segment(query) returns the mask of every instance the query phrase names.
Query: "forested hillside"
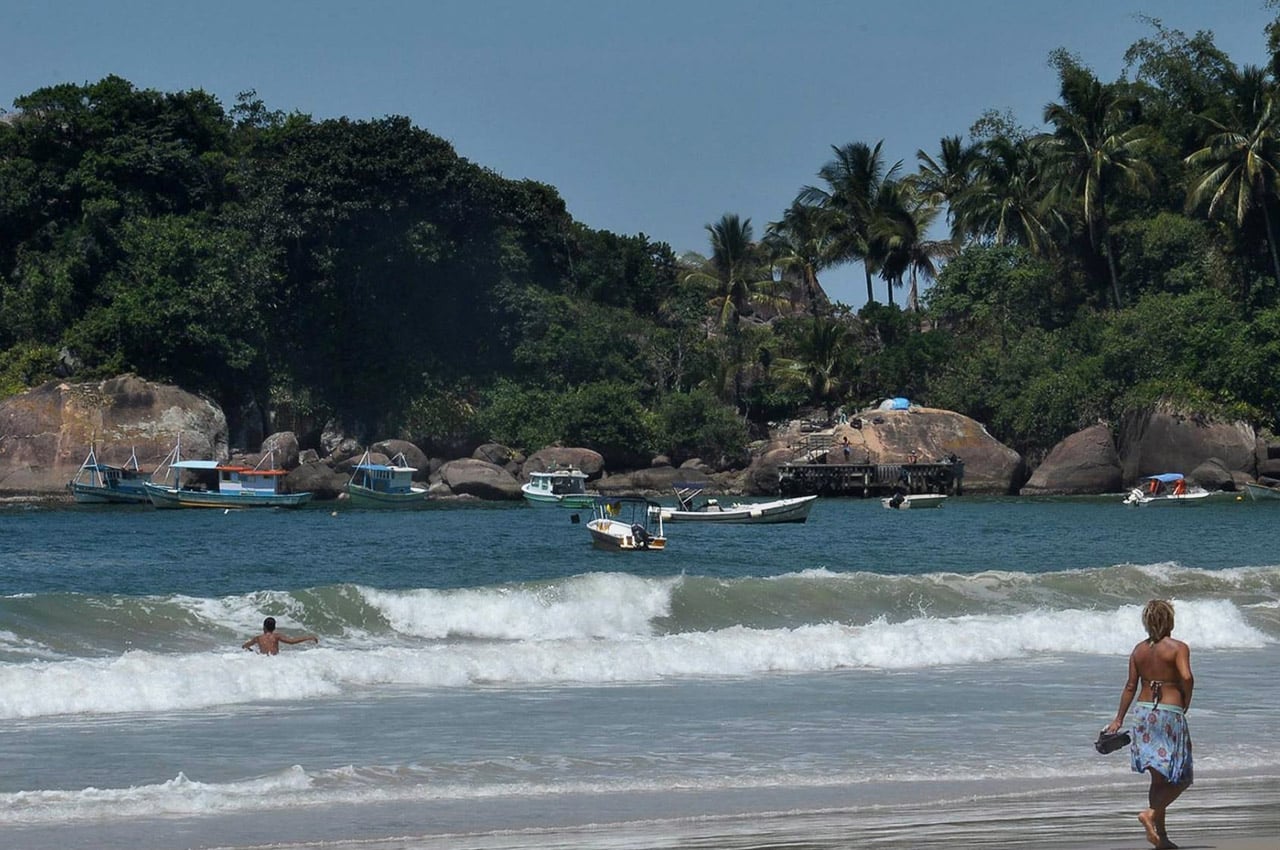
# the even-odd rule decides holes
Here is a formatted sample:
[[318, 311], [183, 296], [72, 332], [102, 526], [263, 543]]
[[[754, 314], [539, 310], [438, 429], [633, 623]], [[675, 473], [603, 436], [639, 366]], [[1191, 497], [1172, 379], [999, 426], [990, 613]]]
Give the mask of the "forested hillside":
[[[32, 91], [0, 117], [0, 396], [56, 377], [95, 378], [130, 371], [207, 394], [227, 410], [234, 434], [289, 428], [312, 436], [330, 419], [361, 439], [399, 435], [425, 446], [459, 446], [488, 439], [528, 449], [558, 441], [596, 448], [617, 464], [644, 463], [651, 454], [733, 460], [768, 421], [898, 395], [971, 415], [1011, 446], [1033, 457], [1080, 426], [1161, 400], [1274, 428], [1280, 407], [1280, 126], [1275, 67], [1238, 66], [1204, 33], [1188, 36], [1151, 22], [1152, 36], [1130, 48], [1123, 77], [1105, 82], [1064, 51], [1051, 57], [1061, 82], [1041, 116], [981, 115], [967, 131], [921, 146], [913, 169], [872, 140], [836, 141], [811, 184], [780, 200], [777, 221], [755, 225], [708, 200], [707, 256], [682, 256], [644, 236], [607, 233], [571, 219], [554, 186], [502, 178], [404, 118], [322, 120], [271, 109], [250, 91], [228, 107], [206, 93], [144, 91], [117, 77]], [[820, 285], [824, 270], [853, 261], [865, 266], [869, 303], [858, 312], [829, 303]]]

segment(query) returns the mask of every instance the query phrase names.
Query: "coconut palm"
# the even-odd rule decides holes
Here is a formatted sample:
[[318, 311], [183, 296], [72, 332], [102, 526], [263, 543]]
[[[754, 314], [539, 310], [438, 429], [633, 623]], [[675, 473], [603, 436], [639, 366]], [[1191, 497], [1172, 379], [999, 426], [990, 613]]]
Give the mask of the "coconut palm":
[[1106, 258], [1115, 307], [1123, 306], [1109, 228], [1107, 205], [1110, 196], [1120, 187], [1139, 188], [1150, 182], [1153, 176], [1151, 166], [1139, 157], [1151, 131], [1141, 124], [1137, 99], [1124, 95], [1119, 86], [1103, 84], [1086, 69], [1067, 63], [1061, 69], [1061, 103], [1052, 103], [1045, 107], [1044, 120], [1055, 128], [1047, 143], [1047, 154], [1058, 195], [1072, 199], [1080, 205], [1092, 249]]
[[794, 357], [780, 358], [774, 363], [774, 373], [785, 383], [806, 387], [812, 399], [822, 404], [830, 417], [840, 404], [846, 383], [842, 374], [846, 351], [851, 346], [852, 331], [847, 323], [834, 318], [815, 316], [803, 335], [796, 340]]
[[1040, 140], [997, 136], [978, 146], [974, 168], [974, 180], [952, 200], [951, 208], [956, 232], [998, 245], [1021, 245], [1037, 255], [1045, 255], [1051, 244], [1050, 233], [1058, 217], [1056, 211], [1045, 203], [1047, 183], [1044, 166], [1043, 147]]
[[742, 219], [736, 214], [725, 213], [717, 222], [705, 225], [710, 237], [712, 253], [708, 263], [710, 270], [697, 270], [686, 276], [686, 280], [708, 286], [714, 290], [713, 303], [722, 327], [733, 329], [739, 318], [750, 311], [749, 305], [757, 289], [765, 282], [761, 280], [759, 250], [753, 240], [753, 231], [750, 219]]
[[866, 280], [868, 304], [874, 301], [872, 281], [876, 260], [870, 248], [870, 231], [881, 183], [894, 180], [902, 165], [900, 160], [887, 168], [881, 151], [882, 141], [872, 147], [858, 141], [833, 148], [834, 157], [819, 169], [818, 175], [826, 185], [822, 187], [804, 187], [797, 200], [804, 204], [816, 205], [826, 212], [832, 238], [831, 257], [836, 262], [859, 261], [863, 263]]
[[958, 242], [961, 235], [953, 204], [973, 183], [979, 156], [979, 146], [965, 144], [961, 136], [956, 135], [941, 138], [939, 154], [936, 159], [922, 149], [917, 150], [918, 172], [908, 178], [919, 195], [929, 199], [934, 206], [948, 205], [947, 220], [951, 228], [953, 238]]
[[769, 224], [762, 242], [772, 263], [783, 271], [784, 280], [789, 273], [799, 276], [803, 299], [813, 314], [830, 302], [818, 279], [818, 274], [832, 263], [833, 238], [822, 210], [816, 207], [804, 205], [797, 201], [792, 204], [780, 221]]
[[873, 249], [880, 258], [880, 273], [889, 285], [891, 305], [893, 286], [903, 287], [903, 278], [910, 274], [910, 288], [907, 303], [908, 310], [919, 311], [919, 277], [931, 280], [937, 276], [939, 260], [955, 256], [955, 244], [949, 241], [928, 239], [928, 231], [942, 209], [928, 197], [920, 196], [908, 183], [884, 183], [877, 206], [877, 215], [871, 231]]
[[1276, 91], [1263, 69], [1250, 66], [1231, 76], [1227, 84], [1233, 100], [1230, 116], [1226, 122], [1202, 115], [1214, 131], [1204, 140], [1204, 146], [1187, 157], [1185, 162], [1198, 171], [1188, 195], [1187, 208], [1196, 209], [1208, 199], [1208, 213], [1211, 217], [1219, 212], [1228, 212], [1239, 226], [1251, 211], [1260, 208], [1263, 215], [1267, 241], [1276, 280], [1280, 285], [1280, 265], [1270, 207], [1280, 191], [1280, 115], [1276, 107]]

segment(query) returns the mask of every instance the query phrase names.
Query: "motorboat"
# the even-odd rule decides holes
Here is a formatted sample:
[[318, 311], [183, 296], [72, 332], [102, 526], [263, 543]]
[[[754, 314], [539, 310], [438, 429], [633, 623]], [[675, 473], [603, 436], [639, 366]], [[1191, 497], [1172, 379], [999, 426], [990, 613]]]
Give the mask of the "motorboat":
[[802, 523], [806, 521], [811, 507], [818, 497], [814, 495], [779, 499], [767, 502], [720, 504], [718, 499], [709, 497], [699, 501], [698, 497], [703, 493], [702, 488], [695, 485], [676, 485], [675, 490], [678, 507], [659, 506], [650, 509], [666, 522], [711, 522], [729, 524], [766, 523]]
[[574, 509], [584, 509], [593, 507], [597, 495], [587, 492], [585, 484], [588, 476], [581, 470], [570, 465], [554, 467], [548, 470], [529, 472], [529, 481], [522, 485], [521, 489], [524, 499], [531, 504], [542, 506], [556, 506]]
[[1280, 482], [1275, 482], [1275, 479], [1261, 479], [1256, 483], [1248, 481], [1245, 485], [1245, 489], [1252, 501], [1259, 501], [1280, 500]]
[[91, 447], [89, 453], [73, 478], [68, 482], [67, 487], [76, 502], [83, 504], [149, 504], [149, 499], [143, 485], [150, 480], [150, 473], [143, 472], [139, 467], [136, 452], [132, 451], [129, 459], [122, 467], [101, 463], [97, 457], [95, 448]]
[[599, 548], [620, 551], [658, 551], [664, 549], [666, 541], [661, 513], [651, 510], [662, 506], [644, 497], [638, 496], [597, 496], [593, 505], [594, 517], [586, 524], [594, 545]]
[[881, 498], [883, 508], [898, 510], [936, 508], [942, 507], [948, 497], [943, 494], [912, 494], [896, 493], [892, 496]]
[[1190, 484], [1182, 473], [1162, 473], [1142, 478], [1140, 484], [1130, 490], [1123, 500], [1123, 504], [1131, 506], [1142, 506], [1193, 503], [1209, 497], [1211, 493], [1198, 485]]
[[425, 506], [428, 496], [428, 489], [413, 484], [412, 477], [417, 470], [409, 465], [403, 453], [398, 453], [390, 464], [372, 463], [370, 451], [366, 450], [360, 460], [352, 469], [352, 475], [344, 489], [352, 506], [364, 508], [400, 508]]

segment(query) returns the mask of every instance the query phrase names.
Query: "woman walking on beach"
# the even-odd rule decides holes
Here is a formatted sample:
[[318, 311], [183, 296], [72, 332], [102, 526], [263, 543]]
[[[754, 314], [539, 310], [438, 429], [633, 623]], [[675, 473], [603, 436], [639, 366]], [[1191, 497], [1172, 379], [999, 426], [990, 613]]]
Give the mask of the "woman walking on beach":
[[1143, 608], [1142, 619], [1148, 637], [1132, 650], [1129, 660], [1128, 677], [1121, 694], [1118, 712], [1105, 731], [1116, 732], [1121, 726], [1136, 695], [1139, 701], [1131, 725], [1131, 761], [1134, 772], [1150, 772], [1149, 807], [1138, 815], [1149, 842], [1159, 850], [1178, 847], [1168, 837], [1165, 822], [1166, 809], [1191, 784], [1193, 776], [1192, 745], [1185, 714], [1190, 705], [1194, 685], [1188, 644], [1170, 637], [1174, 622], [1173, 606], [1165, 600], [1152, 600]]

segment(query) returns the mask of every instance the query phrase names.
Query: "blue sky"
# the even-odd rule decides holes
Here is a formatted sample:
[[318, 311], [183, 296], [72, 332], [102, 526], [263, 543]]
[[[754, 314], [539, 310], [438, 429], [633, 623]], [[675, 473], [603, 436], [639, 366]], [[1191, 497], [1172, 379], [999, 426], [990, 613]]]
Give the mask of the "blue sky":
[[[750, 219], [758, 237], [829, 158], [832, 145], [883, 140], [886, 154], [914, 169], [917, 148], [936, 151], [941, 136], [965, 132], [985, 109], [1010, 110], [1023, 125], [1039, 126], [1043, 106], [1057, 97], [1056, 77], [1045, 61], [1051, 49], [1067, 48], [1108, 81], [1122, 73], [1124, 49], [1152, 31], [1137, 15], [1158, 18], [1170, 29], [1214, 31], [1217, 44], [1239, 64], [1265, 63], [1264, 24], [1277, 14], [1261, 0], [903, 0], [882, 3], [799, 0], [790, 3], [716, 0], [478, 0], [315, 2], [6, 0], [0, 8], [0, 107], [42, 86], [120, 75], [139, 87], [172, 91], [201, 88], [231, 107], [238, 92], [254, 88], [270, 108], [328, 117], [372, 118], [396, 113], [451, 142], [460, 155], [509, 177], [534, 179], [557, 186], [574, 217], [589, 226], [666, 241], [677, 251], [708, 252], [705, 225], [729, 211]], [[860, 267], [829, 271], [822, 280], [832, 297], [858, 307], [865, 298]]]

